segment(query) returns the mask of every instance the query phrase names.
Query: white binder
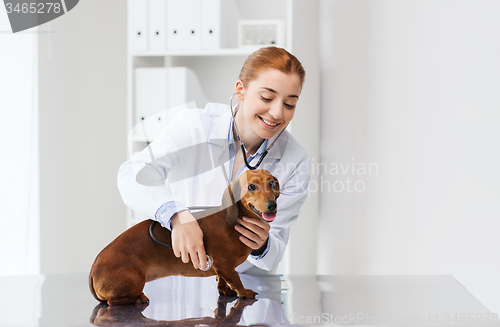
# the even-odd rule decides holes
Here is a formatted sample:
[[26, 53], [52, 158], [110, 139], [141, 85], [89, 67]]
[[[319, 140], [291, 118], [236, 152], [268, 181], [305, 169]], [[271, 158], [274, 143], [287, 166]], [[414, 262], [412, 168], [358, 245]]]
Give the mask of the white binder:
[[201, 10], [202, 11], [201, 48], [207, 50], [220, 49], [221, 26], [221, 0], [203, 0]]
[[132, 51], [147, 51], [148, 49], [148, 0], [128, 0], [128, 35], [129, 49]]
[[[159, 133], [164, 126], [167, 116], [169, 109], [191, 102], [195, 101], [198, 108], [204, 108], [208, 101], [202, 89], [198, 78], [192, 70], [186, 67], [171, 67], [167, 68], [157, 67], [135, 68], [135, 90], [134, 95], [135, 99], [134, 122], [134, 134], [143, 135], [143, 122], [147, 130], [148, 141], [153, 140], [155, 136]], [[156, 116], [163, 112], [162, 116]]]
[[166, 46], [168, 50], [180, 50], [183, 48], [183, 44], [182, 39], [186, 36], [183, 36], [183, 25], [183, 17], [182, 13], [184, 8], [183, 3], [186, 0], [166, 0], [167, 9], [166, 17], [167, 21], [166, 42]]
[[149, 0], [149, 26], [148, 30], [149, 50], [152, 51], [162, 51], [166, 49], [166, 4], [165, 0]]
[[142, 121], [155, 114], [168, 108], [167, 101], [167, 68], [135, 68], [135, 90], [134, 94], [135, 100], [135, 115], [134, 125], [138, 124]]
[[182, 0], [182, 14], [183, 34], [186, 33], [182, 40], [184, 50], [197, 50], [201, 49], [201, 20], [202, 14], [201, 12], [202, 0]]

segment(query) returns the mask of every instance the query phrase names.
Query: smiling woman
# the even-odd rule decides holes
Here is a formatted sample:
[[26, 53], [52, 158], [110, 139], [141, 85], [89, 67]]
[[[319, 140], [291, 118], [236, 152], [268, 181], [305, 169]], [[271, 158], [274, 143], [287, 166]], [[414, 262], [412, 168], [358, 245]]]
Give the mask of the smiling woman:
[[[194, 267], [204, 269], [206, 255], [203, 242], [203, 234], [194, 217], [187, 208], [191, 206], [219, 206], [223, 191], [229, 183], [258, 162], [279, 180], [281, 186], [285, 191], [272, 209], [276, 216], [266, 213], [265, 220], [247, 217], [239, 220], [234, 229], [241, 234], [239, 240], [253, 251], [244, 263], [237, 268], [238, 272], [254, 269], [274, 270], [282, 259], [288, 240], [290, 227], [295, 221], [308, 193], [309, 177], [308, 170], [297, 168], [308, 164], [308, 157], [306, 152], [285, 129], [294, 116], [306, 73], [299, 60], [284, 49], [275, 47], [265, 47], [251, 54], [245, 62], [235, 86], [235, 95], [240, 99], [235, 115], [227, 105], [209, 103], [203, 110], [186, 110], [180, 113], [148, 147], [120, 167], [118, 179], [119, 188], [125, 203], [133, 210], [155, 219], [172, 231], [172, 246], [175, 255], [185, 263], [192, 262]], [[198, 151], [187, 156], [180, 155], [182, 148], [205, 142], [213, 143], [217, 139], [224, 144], [222, 151], [215, 147], [206, 152], [209, 158]], [[184, 172], [190, 164], [218, 159], [224, 161], [205, 174], [189, 173]], [[174, 183], [170, 182], [177, 173], [193, 177]], [[166, 185], [165, 189], [146, 185]], [[246, 146], [240, 148], [240, 142]]]
[[[238, 108], [242, 114], [236, 115], [233, 130], [237, 135], [236, 144], [242, 140], [245, 145], [241, 147], [241, 151], [248, 151], [243, 158], [247, 166], [252, 169], [247, 162], [247, 158], [258, 150], [265, 139], [270, 139], [276, 135], [280, 136], [282, 132], [293, 118], [296, 106], [305, 78], [305, 71], [297, 58], [283, 49], [275, 47], [264, 47], [255, 52], [248, 57], [244, 64], [235, 88], [240, 104]], [[236, 163], [233, 167], [232, 176], [236, 174], [240, 166], [240, 147], [237, 146]], [[241, 138], [237, 125], [241, 125]], [[266, 150], [261, 158], [267, 154]]]

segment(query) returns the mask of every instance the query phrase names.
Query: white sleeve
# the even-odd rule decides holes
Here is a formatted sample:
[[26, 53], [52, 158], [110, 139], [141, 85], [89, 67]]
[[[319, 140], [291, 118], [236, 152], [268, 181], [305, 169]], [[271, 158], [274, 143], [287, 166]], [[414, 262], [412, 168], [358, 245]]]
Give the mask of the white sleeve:
[[120, 166], [118, 173], [117, 180], [118, 188], [125, 204], [130, 208], [137, 212], [150, 218], [154, 218], [156, 212], [162, 204], [172, 201], [176, 201], [167, 182], [166, 183], [168, 173], [176, 164], [178, 160], [178, 150], [190, 140], [190, 136], [184, 113], [180, 112], [147, 148], [132, 157]]
[[307, 156], [304, 156], [291, 174], [290, 178], [282, 184], [280, 182], [280, 195], [277, 200], [278, 210], [276, 218], [271, 224], [271, 228], [269, 234], [269, 250], [265, 255], [258, 259], [250, 255], [247, 260], [254, 265], [259, 268], [269, 271], [274, 269], [282, 259], [289, 238], [290, 228], [297, 218], [301, 207], [305, 201], [307, 197], [309, 189], [309, 162]]

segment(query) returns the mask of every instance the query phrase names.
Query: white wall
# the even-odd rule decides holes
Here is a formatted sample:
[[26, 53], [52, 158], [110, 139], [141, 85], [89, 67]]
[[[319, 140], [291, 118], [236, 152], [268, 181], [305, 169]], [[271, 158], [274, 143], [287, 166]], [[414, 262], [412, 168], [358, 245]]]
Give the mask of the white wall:
[[126, 158], [126, 7], [122, 0], [106, 1], [89, 0], [79, 2], [77, 6], [65, 15], [40, 27], [39, 43], [40, 135], [40, 193], [41, 257], [41, 270], [43, 274], [53, 273], [88, 272], [94, 259], [100, 250], [126, 228], [126, 214], [124, 206], [116, 186], [116, 177], [119, 166]]
[[[291, 125], [291, 130], [294, 137], [307, 152], [310, 161], [319, 160], [319, 147], [320, 133], [318, 127], [320, 120], [320, 87], [319, 30], [318, 14], [319, 8], [319, 1], [305, 0], [298, 0], [292, 2], [293, 8], [291, 51], [302, 63], [306, 72], [305, 80]], [[317, 265], [316, 256], [310, 254], [317, 252], [316, 234], [319, 218], [318, 209], [319, 193], [310, 193], [300, 210], [299, 216], [290, 230], [290, 238], [284, 255], [284, 259], [278, 268], [279, 272], [291, 274], [315, 274]], [[312, 176], [312, 182], [316, 181], [316, 176]]]
[[[323, 0], [321, 4], [322, 78], [322, 92], [321, 161], [329, 166], [355, 164], [356, 170], [373, 162], [372, 171], [334, 172], [323, 173], [323, 189], [320, 199], [320, 216], [318, 266], [319, 273], [348, 274], [451, 274], [493, 312], [500, 312], [500, 265], [498, 260], [500, 220], [500, 169], [499, 141], [500, 137], [500, 37], [500, 2], [471, 0], [466, 1], [448, 0], [433, 1], [411, 0]], [[346, 188], [341, 192], [325, 189], [334, 186], [339, 191], [341, 184]], [[355, 180], [358, 184], [360, 192], [353, 190]], [[347, 191], [348, 177], [351, 182], [351, 192]]]
[[13, 34], [6, 10], [0, 10], [0, 195], [0, 275], [33, 274], [38, 274], [40, 269], [39, 246], [39, 225], [38, 154], [38, 86], [37, 82], [38, 66], [38, 46], [36, 28], [29, 33], [24, 32]]

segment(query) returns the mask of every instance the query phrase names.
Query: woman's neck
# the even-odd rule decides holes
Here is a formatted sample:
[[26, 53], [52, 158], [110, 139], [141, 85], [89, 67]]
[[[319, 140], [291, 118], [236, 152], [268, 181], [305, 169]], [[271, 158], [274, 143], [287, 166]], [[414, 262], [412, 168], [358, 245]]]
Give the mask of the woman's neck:
[[[235, 115], [236, 122], [241, 140], [245, 145], [247, 151], [251, 154], [255, 154], [265, 140], [263, 139], [252, 131], [250, 127], [245, 124], [244, 118], [242, 114], [238, 115], [239, 109]], [[237, 146], [237, 151], [240, 146], [237, 136], [235, 128], [233, 124], [233, 132], [234, 140]]]

